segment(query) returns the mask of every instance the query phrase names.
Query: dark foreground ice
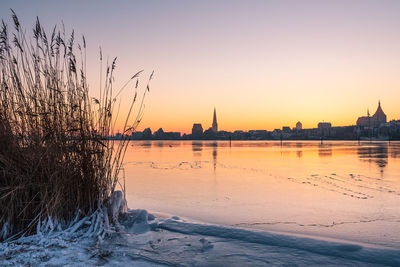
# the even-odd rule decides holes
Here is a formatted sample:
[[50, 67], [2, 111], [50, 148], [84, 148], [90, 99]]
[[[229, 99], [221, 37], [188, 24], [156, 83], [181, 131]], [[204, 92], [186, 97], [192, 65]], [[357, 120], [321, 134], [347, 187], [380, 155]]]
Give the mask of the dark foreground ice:
[[87, 234], [91, 226], [88, 220], [75, 227], [71, 225], [68, 229], [54, 230], [46, 233], [40, 232], [33, 236], [25, 237], [12, 241], [0, 243], [0, 265], [4, 266], [25, 265], [39, 265], [43, 266], [62, 265], [77, 266], [94, 265], [169, 266], [272, 266], [276, 265], [347, 266], [400, 266], [400, 251], [396, 250], [337, 241], [328, 241], [296, 236], [257, 231], [218, 225], [210, 225], [190, 222], [174, 217], [166, 219], [162, 218], [157, 218], [143, 210], [132, 210], [121, 216], [119, 231], [111, 231], [103, 238]]

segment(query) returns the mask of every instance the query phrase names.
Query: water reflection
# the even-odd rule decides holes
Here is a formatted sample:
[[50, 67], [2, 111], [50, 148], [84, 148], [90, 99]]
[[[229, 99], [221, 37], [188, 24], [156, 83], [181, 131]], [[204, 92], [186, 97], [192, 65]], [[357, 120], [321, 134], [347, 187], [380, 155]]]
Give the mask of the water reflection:
[[156, 142], [153, 144], [157, 147], [161, 147], [160, 148], [164, 147], [165, 143], [166, 142], [160, 141]]
[[388, 146], [390, 147], [390, 157], [393, 158], [399, 158], [400, 156], [400, 147], [398, 146], [392, 145]]
[[207, 147], [206, 148], [207, 151], [209, 147], [211, 147], [211, 151], [212, 161], [214, 171], [215, 173], [217, 165], [218, 147], [220, 146], [224, 147], [223, 146], [225, 145], [217, 142], [219, 141], [208, 142], [210, 141], [192, 141], [191, 144], [193, 155], [195, 157], [199, 157], [201, 156], [203, 151], [203, 147]]
[[[267, 155], [272, 151], [280, 152], [281, 157], [289, 159], [293, 157], [300, 158], [306, 157], [309, 161], [312, 157], [319, 158], [332, 158], [343, 155], [354, 155], [360, 160], [365, 162], [374, 164], [381, 172], [386, 169], [389, 162], [389, 158], [400, 158], [400, 142], [360, 142], [328, 142], [321, 144], [317, 142], [292, 141], [284, 142], [281, 147], [279, 141], [249, 141], [245, 142], [235, 141], [231, 143], [228, 141], [195, 141], [185, 142], [163, 141], [142, 141], [131, 144], [138, 149], [143, 148], [147, 152], [154, 148], [177, 147], [191, 147], [192, 155], [197, 158], [201, 157], [205, 148], [209, 157], [208, 151], [209, 147], [211, 152], [213, 169], [216, 170], [218, 161], [218, 150], [222, 151], [227, 148], [237, 151], [245, 151], [241, 149], [261, 150]], [[256, 157], [255, 153], [250, 153], [244, 158], [249, 158]]]
[[192, 141], [192, 146], [193, 156], [197, 157], [201, 156], [203, 148], [203, 143], [200, 141]]
[[331, 145], [327, 144], [329, 145], [320, 144], [319, 147], [318, 152], [318, 156], [321, 157], [332, 157], [332, 149]]
[[375, 162], [380, 169], [381, 167], [381, 172], [385, 168], [388, 163], [388, 143], [376, 143], [374, 144], [362, 145], [358, 146], [357, 152], [358, 156], [361, 160], [363, 160], [371, 162]]
[[216, 171], [217, 161], [217, 155], [218, 143], [216, 141], [212, 144], [213, 150], [212, 149], [213, 164], [214, 172]]
[[303, 156], [303, 149], [302, 151], [303, 144], [301, 142], [297, 142], [296, 144], [296, 148], [298, 149], [296, 153], [297, 157], [300, 158]]
[[[152, 146], [152, 142], [150, 141], [144, 141], [144, 142], [139, 144], [139, 146], [141, 146], [145, 148], [151, 148]], [[132, 144], [132, 146], [134, 145], [138, 145], [136, 144]]]

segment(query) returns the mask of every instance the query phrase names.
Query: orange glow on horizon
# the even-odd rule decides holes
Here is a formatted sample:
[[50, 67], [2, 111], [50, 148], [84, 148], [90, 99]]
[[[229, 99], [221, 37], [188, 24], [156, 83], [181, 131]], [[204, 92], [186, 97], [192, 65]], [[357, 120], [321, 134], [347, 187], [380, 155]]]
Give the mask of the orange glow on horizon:
[[[66, 35], [74, 28], [77, 41], [84, 33], [87, 45], [87, 75], [92, 94], [96, 94], [99, 83], [99, 46], [102, 47], [104, 61], [118, 57], [115, 75], [115, 91], [137, 71], [145, 69], [140, 81], [140, 88], [144, 89], [151, 70], [156, 71], [145, 104], [144, 116], [138, 130], [149, 127], [154, 131], [162, 127], [164, 131], [177, 131], [190, 134], [193, 123], [201, 123], [204, 130], [211, 126], [214, 106], [217, 111], [219, 129], [228, 131], [260, 129], [271, 130], [285, 126], [294, 127], [297, 121], [301, 121], [304, 128], [315, 128], [320, 121], [332, 122], [332, 126], [354, 125], [359, 116], [364, 116], [368, 109], [374, 114], [379, 99], [388, 120], [400, 119], [400, 110], [398, 106], [400, 95], [400, 3], [395, 1], [384, 4], [378, 1], [305, 1], [282, 2], [278, 1], [254, 1], [251, 5], [245, 2], [208, 1], [140, 2], [121, 1], [117, 4], [100, 0], [98, 4], [73, 0], [50, 5], [19, 1], [4, 2], [7, 7], [0, 10], [0, 16], [11, 26], [10, 7], [19, 15], [28, 35], [37, 15], [42, 21], [42, 25], [48, 32], [62, 20], [66, 26]], [[122, 130], [123, 122], [122, 118], [129, 108], [128, 103], [134, 94], [134, 89], [128, 88], [121, 96], [122, 101], [120, 114], [114, 131]]]

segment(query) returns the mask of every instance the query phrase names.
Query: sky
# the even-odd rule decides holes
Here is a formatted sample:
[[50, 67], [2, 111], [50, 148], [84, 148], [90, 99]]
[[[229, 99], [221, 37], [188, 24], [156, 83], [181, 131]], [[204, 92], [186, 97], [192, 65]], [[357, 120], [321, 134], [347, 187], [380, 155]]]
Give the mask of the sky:
[[[63, 22], [68, 32], [73, 28], [78, 37], [84, 34], [88, 45], [87, 60], [89, 85], [93, 94], [98, 91], [99, 69], [99, 46], [110, 59], [118, 57], [115, 84], [117, 88], [138, 71], [144, 69], [143, 83], [154, 69], [154, 78], [151, 82], [150, 93], [146, 96], [144, 116], [138, 131], [148, 127], [154, 131], [161, 127], [166, 131], [190, 132], [193, 123], [202, 123], [204, 130], [211, 126], [214, 106], [217, 111], [219, 129], [229, 131], [263, 129], [271, 130], [285, 126], [294, 127], [297, 121], [301, 121], [304, 128], [312, 128], [322, 121], [331, 122], [333, 126], [354, 125], [358, 116], [366, 115], [368, 109], [374, 114], [379, 100], [389, 120], [400, 118], [400, 1], [337, 0], [333, 1], [221, 1], [166, 1], [162, 0], [130, 1], [42, 1], [15, 1], [1, 0], [0, 5], [0, 18], [11, 25], [11, 8], [15, 11], [29, 34], [37, 16], [48, 31]], [[121, 96], [121, 115], [126, 111], [133, 92], [127, 89]], [[120, 129], [122, 122], [116, 125]]]

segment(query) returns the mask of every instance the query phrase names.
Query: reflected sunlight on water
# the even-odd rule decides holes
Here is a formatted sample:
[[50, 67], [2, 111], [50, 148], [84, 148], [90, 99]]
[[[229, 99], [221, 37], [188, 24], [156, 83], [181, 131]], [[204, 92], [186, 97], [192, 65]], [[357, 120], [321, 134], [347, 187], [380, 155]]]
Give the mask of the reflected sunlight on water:
[[125, 160], [125, 167], [128, 203], [130, 208], [140, 208], [167, 213], [205, 222], [274, 231], [287, 232], [325, 237], [332, 237], [361, 242], [400, 247], [400, 156], [400, 142], [384, 142], [366, 143], [332, 141], [322, 144], [312, 141], [290, 141], [281, 143], [272, 141], [236, 141], [231, 143], [223, 141], [135, 141], [129, 146]]

